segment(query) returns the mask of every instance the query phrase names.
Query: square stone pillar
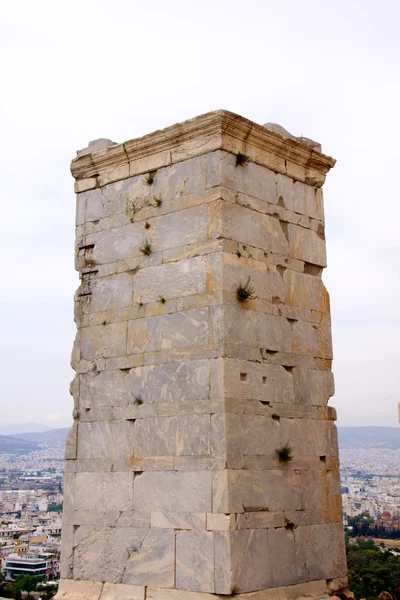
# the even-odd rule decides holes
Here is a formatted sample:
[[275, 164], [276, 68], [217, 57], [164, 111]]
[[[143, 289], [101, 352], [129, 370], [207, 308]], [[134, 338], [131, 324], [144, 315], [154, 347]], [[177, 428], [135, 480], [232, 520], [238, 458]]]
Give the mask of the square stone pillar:
[[77, 374], [71, 386], [75, 404], [74, 424], [67, 441], [62, 556], [62, 581], [57, 598], [68, 600], [201, 600], [234, 596], [244, 600], [283, 600], [302, 594], [325, 599], [330, 589], [344, 587], [346, 572], [335, 410], [327, 405], [333, 390], [329, 297], [320, 277], [326, 262], [322, 185], [335, 160], [321, 153], [319, 145], [305, 138], [297, 139], [275, 125], [261, 126], [226, 111], [217, 111], [119, 145], [103, 139], [93, 143], [71, 163], [77, 195], [76, 264], [82, 281], [75, 298], [75, 315], [78, 331], [71, 362]]

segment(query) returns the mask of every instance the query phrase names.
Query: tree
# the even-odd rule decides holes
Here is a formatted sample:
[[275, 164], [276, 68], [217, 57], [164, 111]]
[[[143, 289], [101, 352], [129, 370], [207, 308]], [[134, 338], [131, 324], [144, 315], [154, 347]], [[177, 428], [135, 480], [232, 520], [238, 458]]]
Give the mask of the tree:
[[29, 594], [31, 591], [35, 591], [39, 580], [35, 577], [30, 575], [19, 575], [16, 580], [14, 584], [15, 591], [19, 590], [20, 592], [25, 591]]

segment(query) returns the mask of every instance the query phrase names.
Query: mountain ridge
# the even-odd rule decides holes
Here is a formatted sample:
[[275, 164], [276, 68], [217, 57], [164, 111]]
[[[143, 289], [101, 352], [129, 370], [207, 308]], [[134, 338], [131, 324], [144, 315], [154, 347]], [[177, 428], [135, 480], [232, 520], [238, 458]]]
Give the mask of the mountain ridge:
[[362, 448], [366, 449], [371, 448], [400, 449], [400, 427], [370, 426], [361, 426], [357, 427], [338, 427], [339, 449], [357, 449]]

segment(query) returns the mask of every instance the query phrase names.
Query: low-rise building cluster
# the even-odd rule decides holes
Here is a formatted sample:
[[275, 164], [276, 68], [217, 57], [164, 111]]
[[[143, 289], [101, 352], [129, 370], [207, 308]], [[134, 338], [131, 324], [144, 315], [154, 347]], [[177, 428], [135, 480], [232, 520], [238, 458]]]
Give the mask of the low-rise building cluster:
[[373, 448], [366, 449], [342, 449], [340, 453], [343, 509], [345, 526], [352, 523], [352, 518], [362, 514], [368, 515], [371, 519], [371, 527], [381, 528], [385, 530], [399, 531], [400, 511], [400, 450]]
[[25, 454], [2, 454], [0, 473], [0, 563], [3, 576], [6, 581], [14, 581], [18, 575], [26, 574], [35, 576], [41, 580], [56, 580], [59, 576], [59, 561], [61, 546], [62, 505], [63, 499], [62, 489], [63, 471], [63, 449], [61, 444], [56, 444], [52, 447], [48, 447]]

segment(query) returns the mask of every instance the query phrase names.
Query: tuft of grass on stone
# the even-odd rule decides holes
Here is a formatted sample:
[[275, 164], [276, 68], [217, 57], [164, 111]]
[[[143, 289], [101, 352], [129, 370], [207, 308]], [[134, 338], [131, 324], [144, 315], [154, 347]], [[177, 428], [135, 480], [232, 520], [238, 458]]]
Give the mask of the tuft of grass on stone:
[[147, 239], [146, 239], [143, 245], [139, 248], [142, 253], [147, 256], [151, 255], [152, 251], [152, 249], [151, 245]]
[[157, 207], [161, 206], [162, 202], [163, 202], [162, 199], [158, 198], [159, 199], [155, 198], [155, 200]]
[[250, 299], [255, 299], [256, 297], [254, 294], [254, 289], [250, 284], [250, 277], [249, 277], [245, 285], [240, 284], [237, 289], [237, 298], [239, 302], [243, 303], [247, 302]]
[[160, 296], [159, 299], [159, 301], [163, 304], [165, 304], [166, 301], [164, 296]]
[[136, 398], [135, 396], [135, 403], [138, 405], [142, 405], [144, 401], [143, 400], [141, 396], [137, 396]]
[[286, 445], [281, 448], [276, 450], [277, 455], [280, 462], [288, 463], [289, 462], [294, 458], [292, 454], [292, 450], [291, 450], [290, 446]]
[[150, 173], [149, 173], [147, 177], [146, 176], [145, 181], [148, 185], [152, 185], [152, 184], [154, 181], [154, 175]]
[[236, 166], [243, 165], [247, 162], [248, 158], [245, 154], [239, 152], [239, 153], [236, 154]]

